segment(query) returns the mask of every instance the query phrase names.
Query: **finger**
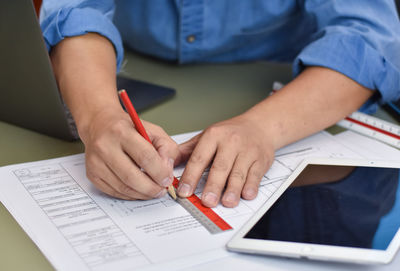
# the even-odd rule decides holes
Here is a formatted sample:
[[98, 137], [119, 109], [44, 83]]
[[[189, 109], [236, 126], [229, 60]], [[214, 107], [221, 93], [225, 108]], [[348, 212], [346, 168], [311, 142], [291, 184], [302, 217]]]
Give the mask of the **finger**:
[[248, 172], [253, 163], [254, 163], [255, 159], [254, 157], [250, 156], [246, 153], [243, 153], [238, 155], [235, 161], [231, 171], [229, 175], [228, 182], [223, 196], [221, 202], [226, 207], [235, 207], [239, 203], [241, 195], [242, 190], [246, 181]]
[[175, 161], [179, 154], [179, 151], [177, 143], [160, 127], [152, 124], [150, 124], [151, 130], [150, 128], [151, 132], [149, 135], [153, 145], [158, 152], [162, 159], [168, 162], [170, 159]]
[[[133, 200], [136, 198], [132, 198], [126, 195], [124, 195], [120, 193], [114, 189], [99, 177], [97, 176], [99, 175], [94, 175], [90, 170], [90, 168], [94, 168], [89, 166], [88, 165], [88, 159], [86, 159], [86, 169], [87, 167], [86, 175], [87, 177], [97, 189], [108, 195], [112, 197], [128, 200]], [[97, 172], [97, 170], [94, 171]]]
[[132, 200], [137, 199], [149, 199], [149, 197], [139, 193], [122, 182], [102, 161], [95, 156], [90, 156], [86, 158], [87, 177], [95, 184], [95, 186], [105, 193], [111, 196], [126, 199]]
[[216, 155], [212, 163], [210, 170], [205, 187], [202, 194], [202, 203], [206, 206], [211, 207], [215, 207], [218, 203], [225, 185], [234, 163], [236, 158], [237, 152], [235, 148], [231, 145], [218, 147]]
[[179, 151], [179, 155], [175, 161], [175, 164], [178, 165], [182, 163], [187, 161], [190, 157], [200, 138], [202, 134], [202, 133], [195, 136], [189, 140], [183, 143], [178, 146]]
[[[148, 195], [145, 195], [140, 193], [128, 186], [122, 181], [104, 164], [103, 165], [103, 166], [99, 168], [96, 172], [96, 173], [99, 177], [100, 175], [102, 180], [114, 190], [120, 194], [124, 195], [130, 198], [135, 199], [147, 200], [153, 198]], [[166, 194], [166, 190], [162, 189], [159, 193], [159, 194], [155, 196], [155, 198], [159, 198], [164, 196]]]
[[127, 200], [136, 200], [133, 198], [131, 198], [118, 192], [111, 187], [104, 181], [101, 179], [100, 178], [88, 175], [87, 176], [92, 183], [97, 189], [106, 194], [112, 197]]
[[132, 198], [126, 195], [120, 193], [114, 189], [105, 181], [100, 178], [95, 178], [95, 181], [92, 181], [95, 187], [104, 193], [112, 197], [120, 199], [129, 200], [136, 200], [141, 198]]
[[125, 153], [117, 149], [113, 149], [106, 157], [102, 157], [109, 168], [125, 185], [133, 189], [139, 193], [151, 198], [155, 198], [159, 196], [165, 189], [165, 187], [160, 186], [156, 183], [147, 175], [139, 169]]
[[193, 192], [204, 171], [210, 163], [216, 151], [216, 142], [212, 139], [210, 140], [205, 136], [201, 137], [196, 146], [186, 165], [186, 167], [183, 173], [179, 184], [178, 191], [179, 196], [184, 197], [190, 196]]
[[169, 177], [172, 181], [173, 179], [173, 172], [175, 161], [179, 154], [179, 151], [178, 146], [175, 141], [174, 141], [160, 128], [158, 129], [160, 129], [158, 137], [154, 137], [153, 141], [153, 145], [156, 149], [169, 170]]
[[251, 166], [248, 172], [247, 179], [242, 191], [242, 197], [247, 200], [251, 200], [254, 199], [257, 195], [260, 182], [267, 170], [269, 166], [268, 162], [263, 162], [263, 160], [256, 160]]
[[[167, 164], [163, 161], [161, 157], [153, 146], [139, 134], [135, 131], [126, 133], [125, 137], [121, 144], [123, 151], [127, 153], [130, 158], [141, 168], [146, 172], [151, 179], [159, 185], [163, 187], [169, 186], [172, 182], [171, 175], [171, 171]], [[143, 176], [143, 174], [138, 174], [138, 168], [133, 169], [133, 165], [132, 161], [128, 161], [124, 158], [124, 166], [128, 167], [128, 164], [131, 164], [130, 169], [131, 173], [135, 172], [134, 176], [138, 175]], [[120, 172], [114, 170], [117, 168], [121, 169], [121, 166], [118, 166], [118, 161], [113, 161], [113, 165], [112, 169], [116, 172]], [[125, 169], [124, 172], [120, 178], [123, 178], [123, 180], [127, 180], [132, 179], [126, 175], [127, 173]], [[143, 190], [136, 189], [140, 192]]]
[[138, 200], [135, 198], [131, 198], [118, 192], [110, 187], [106, 182], [100, 179], [99, 179], [95, 182], [93, 182], [93, 183], [97, 189], [98, 189], [104, 193], [114, 198], [126, 200]]

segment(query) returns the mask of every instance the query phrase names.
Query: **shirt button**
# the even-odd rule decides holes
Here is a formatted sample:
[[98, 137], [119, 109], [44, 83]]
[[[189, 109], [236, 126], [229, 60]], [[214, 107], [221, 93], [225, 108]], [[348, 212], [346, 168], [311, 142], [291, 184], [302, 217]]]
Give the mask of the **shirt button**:
[[193, 43], [196, 39], [197, 38], [193, 35], [189, 35], [188, 37], [187, 35], [186, 41], [189, 43]]

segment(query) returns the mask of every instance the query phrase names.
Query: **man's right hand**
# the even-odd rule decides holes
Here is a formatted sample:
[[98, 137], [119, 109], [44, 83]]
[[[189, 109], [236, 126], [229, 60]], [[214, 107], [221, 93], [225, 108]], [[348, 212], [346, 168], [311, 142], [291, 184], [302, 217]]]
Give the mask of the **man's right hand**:
[[113, 46], [108, 39], [94, 33], [89, 33], [81, 36], [66, 38], [53, 48], [50, 55], [60, 91], [76, 122], [79, 134], [86, 147], [86, 165], [87, 175], [97, 188], [112, 196], [125, 199], [148, 199], [163, 196], [166, 192], [166, 188], [172, 181], [172, 172], [173, 162], [179, 153], [176, 143], [159, 127], [150, 123], [144, 122], [145, 127], [153, 145], [146, 141], [135, 129], [132, 121], [122, 108], [119, 102], [116, 86], [116, 56]]
[[106, 110], [97, 113], [86, 131], [86, 134], [81, 136], [86, 148], [85, 152], [86, 160], [86, 172], [87, 176], [98, 189], [111, 196], [129, 200], [140, 199], [142, 200], [163, 197], [166, 193], [166, 187], [172, 184], [173, 178], [173, 169], [174, 161], [179, 153], [177, 144], [158, 126], [144, 121], [143, 123], [149, 136], [153, 143], [153, 145], [144, 139], [136, 130], [129, 116], [121, 109], [120, 111]]

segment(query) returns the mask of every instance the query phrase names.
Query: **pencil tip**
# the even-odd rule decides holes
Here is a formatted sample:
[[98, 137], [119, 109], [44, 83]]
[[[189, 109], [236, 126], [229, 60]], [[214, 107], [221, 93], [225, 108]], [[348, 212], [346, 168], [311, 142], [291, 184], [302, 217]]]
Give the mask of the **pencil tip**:
[[120, 93], [125, 92], [125, 89], [122, 89], [118, 91], [118, 94], [122, 94]]
[[177, 195], [176, 194], [175, 189], [171, 184], [168, 188], [168, 192], [171, 197], [175, 200], [177, 199]]

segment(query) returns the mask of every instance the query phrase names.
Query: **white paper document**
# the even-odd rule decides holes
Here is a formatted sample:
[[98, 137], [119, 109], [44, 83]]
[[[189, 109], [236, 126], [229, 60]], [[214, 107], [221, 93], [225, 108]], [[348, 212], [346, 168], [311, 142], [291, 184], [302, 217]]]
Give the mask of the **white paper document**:
[[400, 159], [399, 155], [400, 151], [393, 147], [377, 140], [373, 140], [370, 138], [349, 130], [336, 135], [335, 134], [335, 139], [342, 144], [347, 148], [356, 151], [360, 155], [365, 158], [373, 158], [383, 160], [392, 160], [399, 161]]
[[[330, 134], [322, 132], [278, 150], [273, 164], [262, 180], [257, 198], [251, 201], [242, 200], [236, 208], [217, 207], [213, 210], [232, 226], [234, 230], [212, 235], [185, 210], [168, 196], [163, 198], [146, 201], [127, 201], [111, 198], [95, 189], [86, 177], [84, 155], [80, 154], [61, 158], [9, 166], [0, 168], [0, 199], [14, 217], [57, 270], [177, 270], [234, 255], [226, 251], [225, 244], [232, 236], [264, 202], [268, 199], [305, 157], [329, 157], [362, 158], [355, 149], [351, 149]], [[180, 142], [188, 139], [194, 134], [186, 134], [175, 137]], [[207, 173], [196, 190], [196, 194], [200, 195]], [[176, 168], [174, 174], [179, 177], [182, 173], [184, 168]]]

